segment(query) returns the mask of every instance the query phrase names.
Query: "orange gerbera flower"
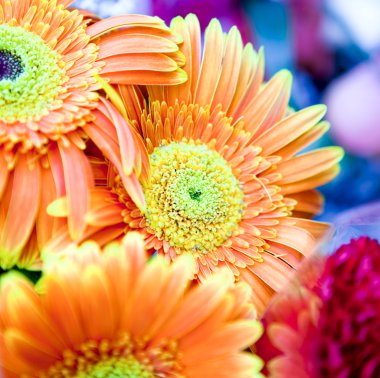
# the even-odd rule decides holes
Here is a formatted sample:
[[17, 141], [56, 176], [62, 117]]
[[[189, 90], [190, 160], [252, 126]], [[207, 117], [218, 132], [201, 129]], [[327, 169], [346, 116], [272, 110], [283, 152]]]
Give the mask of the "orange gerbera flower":
[[[92, 210], [85, 216], [89, 226], [84, 239], [91, 238], [103, 243], [132, 229], [144, 235], [147, 248], [164, 255], [171, 261], [183, 253], [190, 253], [196, 257], [197, 264], [195, 273], [202, 280], [218, 268], [226, 265], [236, 276], [242, 276], [254, 289], [254, 301], [260, 313], [274, 292], [283, 287], [304, 255], [312, 251], [315, 240], [327, 229], [327, 225], [305, 219], [321, 211], [322, 197], [314, 188], [331, 180], [338, 172], [338, 162], [342, 156], [342, 150], [336, 147], [319, 149], [295, 157], [298, 152], [321, 136], [328, 128], [326, 122], [318, 123], [325, 113], [325, 106], [317, 105], [292, 114], [287, 110], [291, 80], [290, 73], [282, 70], [267, 83], [263, 83], [263, 57], [261, 51], [257, 54], [250, 44], [243, 47], [238, 29], [234, 28], [225, 36], [218, 21], [213, 20], [206, 31], [204, 51], [201, 59], [200, 27], [195, 16], [190, 15], [186, 19], [176, 18], [172, 23], [172, 29], [183, 36], [182, 50], [187, 59], [185, 67], [190, 80], [184, 84], [170, 87], [148, 87], [147, 100], [137, 88], [118, 86], [118, 94], [108, 87], [108, 92], [119, 110], [133, 120], [133, 125], [129, 127], [118, 112], [106, 103], [98, 107], [96, 121], [86, 131], [107, 157], [107, 162], [98, 155], [92, 159], [97, 185], [92, 194]], [[57, 215], [65, 215], [64, 200], [49, 209]], [[114, 146], [106, 151], [103, 145]], [[62, 238], [52, 244], [57, 246]], [[123, 142], [117, 147], [117, 139]]]
[[77, 10], [71, 11], [64, 8], [72, 1], [42, 0], [0, 0], [0, 262], [0, 266], [5, 269], [14, 265], [29, 266], [36, 260], [35, 246], [42, 247], [53, 231], [62, 223], [46, 215], [46, 206], [59, 196], [67, 194], [69, 201], [69, 227], [72, 238], [79, 236], [84, 228], [83, 216], [88, 209], [88, 193], [93, 184], [91, 169], [83, 152], [86, 136], [82, 127], [93, 119], [92, 111], [97, 105], [99, 85], [96, 78], [102, 67], [102, 75], [113, 83], [154, 84], [178, 84], [186, 79], [186, 74], [177, 67], [183, 56], [178, 51], [177, 41], [169, 29], [157, 18], [134, 15], [116, 17], [93, 23], [90, 27]]
[[5, 378], [22, 377], [60, 378], [67, 377], [189, 377], [193, 378], [242, 377], [260, 377], [261, 361], [255, 355], [242, 351], [256, 341], [261, 333], [261, 324], [254, 319], [253, 307], [249, 304], [250, 288], [245, 282], [234, 286], [233, 276], [222, 271], [200, 286], [191, 285], [193, 262], [189, 256], [184, 256], [169, 266], [161, 256], [154, 258], [147, 264], [143, 241], [137, 233], [129, 233], [120, 245], [116, 243], [108, 245], [102, 254], [96, 243], [90, 242], [84, 245], [78, 250], [71, 250], [61, 259], [48, 263], [38, 286], [42, 294], [38, 294], [31, 284], [16, 273], [10, 273], [1, 280], [0, 305], [0, 367], [4, 368]]

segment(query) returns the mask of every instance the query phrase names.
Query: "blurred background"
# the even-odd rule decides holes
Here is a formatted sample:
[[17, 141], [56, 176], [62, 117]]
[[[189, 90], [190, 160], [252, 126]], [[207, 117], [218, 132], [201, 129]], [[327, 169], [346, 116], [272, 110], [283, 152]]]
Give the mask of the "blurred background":
[[346, 151], [340, 175], [331, 183], [321, 188], [326, 198], [325, 212], [318, 219], [333, 222], [337, 228], [333, 245], [348, 241], [351, 237], [365, 234], [380, 239], [380, 7], [379, 0], [181, 0], [76, 0], [74, 5], [91, 11], [103, 17], [128, 13], [140, 13], [160, 16], [168, 23], [175, 16], [196, 13], [204, 29], [213, 17], [218, 17], [226, 31], [233, 25], [238, 25], [245, 42], [252, 42], [256, 48], [264, 46], [265, 50], [267, 78], [282, 68], [288, 68], [294, 75], [291, 105], [296, 109], [323, 102], [328, 106], [327, 118], [332, 124], [329, 134], [313, 147], [335, 144], [342, 146]]

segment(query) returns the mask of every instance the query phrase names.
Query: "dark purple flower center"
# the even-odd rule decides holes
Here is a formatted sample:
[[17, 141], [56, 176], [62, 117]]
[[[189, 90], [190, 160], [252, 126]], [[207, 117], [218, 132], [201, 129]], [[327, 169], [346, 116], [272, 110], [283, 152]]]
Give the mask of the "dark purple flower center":
[[7, 50], [0, 50], [0, 80], [10, 80], [14, 81], [23, 73], [24, 69], [21, 58], [15, 54]]

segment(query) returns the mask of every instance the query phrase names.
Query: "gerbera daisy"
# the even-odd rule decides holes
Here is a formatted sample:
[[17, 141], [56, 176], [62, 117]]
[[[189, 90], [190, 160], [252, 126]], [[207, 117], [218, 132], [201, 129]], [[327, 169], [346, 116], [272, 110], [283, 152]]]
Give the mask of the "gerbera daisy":
[[266, 328], [266, 335], [257, 344], [257, 353], [268, 362], [269, 377], [278, 378], [291, 376], [297, 378], [354, 378], [358, 377], [373, 378], [380, 376], [380, 322], [379, 318], [380, 308], [380, 244], [376, 241], [363, 237], [341, 247], [331, 256], [326, 259], [317, 283], [313, 289], [301, 288], [282, 295], [271, 305], [263, 320]]
[[99, 72], [112, 83], [153, 84], [178, 84], [186, 79], [186, 74], [177, 67], [183, 56], [178, 51], [177, 40], [166, 26], [157, 18], [134, 15], [116, 17], [93, 23], [90, 27], [77, 10], [71, 11], [65, 8], [72, 1], [42, 0], [0, 0], [0, 263], [0, 267], [5, 268], [15, 265], [28, 266], [36, 259], [34, 251], [41, 247], [61, 222], [53, 219], [46, 214], [46, 206], [57, 197], [67, 194], [69, 207], [69, 230], [73, 238], [79, 237], [84, 227], [83, 217], [88, 208], [88, 192], [93, 180], [91, 170], [83, 152], [86, 136], [82, 127], [94, 118], [91, 111], [97, 106], [99, 84], [95, 78]]
[[191, 378], [242, 377], [260, 377], [261, 361], [255, 355], [242, 351], [256, 341], [261, 333], [261, 324], [254, 319], [255, 314], [249, 301], [250, 289], [246, 283], [235, 285], [232, 275], [227, 271], [219, 273], [200, 286], [191, 284], [193, 259], [185, 255], [170, 266], [160, 255], [147, 262], [142, 236], [130, 232], [122, 242], [108, 245], [102, 253], [96, 243], [89, 242], [77, 250], [68, 251], [64, 257], [47, 264], [37, 292], [30, 282], [15, 273], [10, 273], [1, 280], [0, 303], [0, 364], [4, 369], [6, 378], [19, 377], [53, 378], [66, 377], [187, 377]]
[[[314, 242], [326, 229], [327, 225], [304, 219], [320, 212], [322, 197], [314, 188], [331, 180], [338, 172], [337, 162], [343, 157], [341, 148], [325, 148], [295, 156], [299, 151], [322, 135], [329, 126], [324, 122], [318, 123], [325, 113], [325, 107], [320, 105], [289, 114], [288, 107], [291, 77], [287, 71], [281, 71], [267, 83], [263, 83], [263, 54], [255, 52], [250, 44], [244, 47], [237, 29], [233, 27], [227, 35], [222, 32], [219, 22], [213, 19], [206, 31], [202, 59], [201, 54], [200, 30], [197, 18], [191, 14], [185, 19], [177, 18], [172, 21], [172, 29], [183, 37], [182, 51], [186, 57], [185, 69], [190, 79], [184, 84], [170, 87], [154, 86], [148, 87], [145, 102], [143, 93], [135, 87], [118, 86], [118, 93], [108, 86], [107, 91], [121, 113], [133, 120], [129, 128], [119, 113], [107, 103], [99, 107], [94, 125], [84, 128], [108, 159], [95, 156], [92, 160], [98, 188], [92, 193], [92, 210], [85, 216], [89, 226], [85, 238], [94, 239], [101, 243], [120, 236], [132, 228], [144, 235], [147, 248], [165, 255], [170, 261], [185, 253], [191, 253], [196, 259], [196, 275], [202, 280], [220, 267], [227, 266], [236, 277], [241, 276], [254, 287], [254, 301], [261, 312], [274, 291], [282, 288], [302, 257], [312, 251]], [[50, 208], [52, 214], [64, 216], [66, 206], [62, 200]], [[115, 146], [106, 150], [103, 144]], [[123, 143], [117, 147], [117, 138]]]

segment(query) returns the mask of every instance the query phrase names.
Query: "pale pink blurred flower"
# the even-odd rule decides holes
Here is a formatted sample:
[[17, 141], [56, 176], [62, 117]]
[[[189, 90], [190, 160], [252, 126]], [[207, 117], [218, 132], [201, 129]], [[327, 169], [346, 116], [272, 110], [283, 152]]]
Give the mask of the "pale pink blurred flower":
[[324, 101], [329, 109], [327, 117], [332, 125], [331, 134], [337, 143], [344, 147], [347, 151], [360, 156], [372, 156], [380, 153], [380, 75], [379, 64], [374, 61], [369, 61], [359, 65], [344, 75], [337, 79], [328, 87]]

